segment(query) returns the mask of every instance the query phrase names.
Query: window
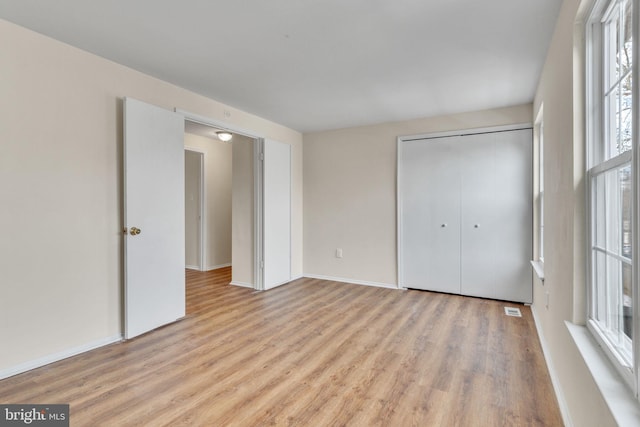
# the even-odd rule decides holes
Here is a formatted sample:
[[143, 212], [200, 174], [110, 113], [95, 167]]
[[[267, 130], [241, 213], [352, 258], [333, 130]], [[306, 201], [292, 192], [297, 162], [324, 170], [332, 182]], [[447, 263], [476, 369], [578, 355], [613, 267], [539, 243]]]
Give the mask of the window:
[[634, 269], [632, 238], [636, 221], [632, 215], [632, 205], [639, 200], [632, 184], [635, 180], [631, 154], [638, 144], [634, 139], [633, 116], [636, 112], [632, 93], [635, 72], [632, 34], [635, 30], [632, 14], [634, 0], [602, 0], [594, 8], [587, 31], [588, 51], [588, 146], [587, 183], [589, 194], [589, 319], [588, 326], [623, 376], [637, 394], [638, 367], [634, 355], [637, 351], [633, 338], [633, 308], [634, 295], [637, 291], [637, 273]]

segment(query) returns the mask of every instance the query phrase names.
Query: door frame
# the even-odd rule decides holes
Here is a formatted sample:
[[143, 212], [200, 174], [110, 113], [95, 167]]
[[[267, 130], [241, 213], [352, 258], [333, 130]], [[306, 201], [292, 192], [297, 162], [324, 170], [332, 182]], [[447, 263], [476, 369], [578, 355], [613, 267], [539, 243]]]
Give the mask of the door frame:
[[200, 182], [199, 207], [200, 207], [199, 212], [200, 218], [198, 230], [199, 247], [198, 266], [198, 271], [205, 271], [206, 267], [205, 263], [206, 257], [206, 250], [205, 239], [207, 227], [206, 214], [207, 211], [206, 206], [207, 205], [205, 197], [206, 191], [205, 167], [206, 163], [205, 159], [206, 153], [199, 149], [191, 147], [185, 146], [184, 150], [199, 154], [200, 164], [200, 174], [199, 178]]
[[236, 125], [196, 114], [182, 109], [174, 108], [175, 112], [182, 115], [184, 119], [193, 122], [223, 130], [250, 138], [254, 140], [254, 156], [253, 163], [254, 185], [254, 280], [253, 289], [260, 291], [264, 290], [264, 262], [263, 199], [264, 185], [263, 180], [264, 136], [248, 129], [242, 128]]
[[397, 289], [407, 289], [404, 283], [403, 270], [404, 264], [403, 243], [402, 239], [403, 223], [403, 207], [402, 192], [403, 184], [401, 179], [402, 175], [403, 167], [402, 157], [403, 143], [411, 141], [422, 140], [459, 136], [465, 136], [484, 133], [491, 133], [532, 128], [532, 122], [525, 122], [508, 125], [495, 126], [438, 132], [400, 136], [397, 137], [397, 172], [396, 179], [397, 227], [397, 237], [396, 241], [397, 257]]

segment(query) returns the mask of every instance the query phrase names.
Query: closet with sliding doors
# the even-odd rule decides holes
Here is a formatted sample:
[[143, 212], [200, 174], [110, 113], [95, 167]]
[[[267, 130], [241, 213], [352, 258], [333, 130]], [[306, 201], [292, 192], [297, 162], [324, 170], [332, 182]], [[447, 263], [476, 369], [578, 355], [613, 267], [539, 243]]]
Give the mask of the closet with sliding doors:
[[528, 303], [532, 303], [532, 281], [529, 261], [532, 257], [532, 130], [530, 126], [507, 127], [398, 138], [398, 249], [399, 283], [401, 287]]

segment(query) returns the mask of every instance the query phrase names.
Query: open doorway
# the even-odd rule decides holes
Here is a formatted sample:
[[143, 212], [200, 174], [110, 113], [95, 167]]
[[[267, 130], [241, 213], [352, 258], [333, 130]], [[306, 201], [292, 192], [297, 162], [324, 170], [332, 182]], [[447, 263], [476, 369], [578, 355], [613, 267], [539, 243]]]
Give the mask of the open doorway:
[[[256, 139], [232, 132], [231, 141], [221, 141], [216, 134], [221, 129], [193, 121], [185, 120], [185, 267], [206, 271], [232, 266], [233, 270], [231, 285], [255, 288], [255, 229], [254, 154]], [[202, 166], [201, 171], [202, 177], [198, 188], [198, 161]]]
[[195, 266], [199, 271], [207, 271], [230, 266], [232, 262], [231, 228], [232, 224], [232, 148], [230, 143], [222, 141], [216, 137], [215, 129], [192, 122], [186, 121], [184, 138], [185, 144], [185, 264], [187, 268]]
[[[173, 112], [130, 98], [124, 98], [124, 199], [123, 203], [124, 243], [124, 336], [129, 339], [183, 317], [185, 308], [185, 140], [191, 132], [185, 132], [186, 122], [200, 123], [210, 127], [229, 130], [226, 125], [182, 111]], [[231, 174], [231, 191], [227, 192], [231, 207], [230, 224], [225, 229], [232, 235], [226, 246], [231, 254], [232, 284], [263, 290], [286, 283], [291, 277], [291, 149], [278, 149], [278, 143], [238, 128], [233, 128], [237, 142], [226, 146], [231, 153], [231, 159], [221, 163]], [[199, 200], [207, 215], [201, 215], [201, 268], [206, 269], [220, 265], [210, 262], [209, 253], [211, 239], [208, 225], [209, 209], [208, 170], [219, 170], [208, 166], [206, 149], [215, 145], [207, 140], [202, 150], [186, 145], [191, 151], [203, 152], [204, 197]], [[283, 274], [273, 278], [270, 270]], [[283, 211], [288, 221], [282, 221]]]
[[[258, 290], [265, 290], [287, 283], [291, 280], [291, 260], [292, 256], [291, 235], [292, 184], [291, 149], [290, 145], [262, 137], [254, 132], [212, 119], [177, 109], [175, 110], [184, 116], [185, 123], [193, 129], [197, 128], [211, 136], [223, 131], [232, 134], [232, 209], [232, 279], [231, 284], [248, 287]], [[208, 237], [206, 216], [204, 223], [204, 239]], [[207, 175], [207, 161], [205, 161], [205, 178]]]

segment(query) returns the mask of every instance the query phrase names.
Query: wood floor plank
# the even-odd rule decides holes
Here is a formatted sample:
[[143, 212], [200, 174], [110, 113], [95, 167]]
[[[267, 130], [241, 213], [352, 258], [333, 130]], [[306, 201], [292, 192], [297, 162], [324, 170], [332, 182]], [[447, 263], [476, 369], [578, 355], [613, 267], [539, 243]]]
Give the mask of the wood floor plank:
[[187, 271], [187, 316], [182, 320], [126, 342], [117, 343], [0, 381], [0, 403], [70, 403], [72, 426], [263, 426], [267, 425], [328, 426], [497, 426], [510, 425], [561, 426], [562, 422], [529, 308], [520, 306], [523, 318], [505, 316], [502, 302], [412, 290], [402, 291], [353, 285], [315, 279], [301, 279], [263, 293], [230, 285], [230, 267], [208, 272]]

